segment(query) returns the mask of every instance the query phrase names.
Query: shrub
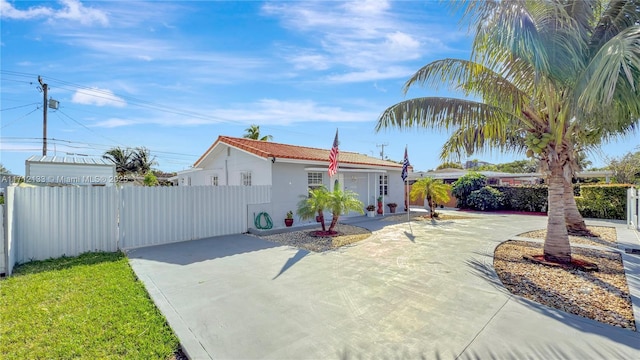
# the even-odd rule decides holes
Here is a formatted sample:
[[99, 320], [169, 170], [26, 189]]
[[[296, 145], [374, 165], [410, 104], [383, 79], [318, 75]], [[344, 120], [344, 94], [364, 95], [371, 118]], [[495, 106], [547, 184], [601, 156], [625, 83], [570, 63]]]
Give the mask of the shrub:
[[467, 203], [471, 209], [479, 210], [483, 211], [488, 210], [497, 210], [501, 208], [503, 204], [504, 195], [500, 191], [493, 188], [489, 186], [486, 186], [478, 190], [471, 192], [467, 199]]
[[476, 172], [471, 172], [461, 177], [453, 183], [451, 191], [452, 195], [456, 197], [457, 201], [457, 207], [462, 209], [467, 208], [471, 208], [468, 202], [468, 198], [472, 192], [476, 191], [481, 189], [487, 185], [487, 180], [486, 176]]
[[581, 186], [581, 196], [576, 198], [576, 203], [579, 210], [583, 217], [588, 218], [611, 219], [622, 220], [626, 220], [627, 202], [627, 189], [633, 185], [621, 185], [616, 184], [612, 185]]
[[546, 185], [522, 185], [518, 186], [492, 186], [504, 194], [504, 209], [517, 211], [538, 212], [545, 212], [548, 207], [548, 190]]

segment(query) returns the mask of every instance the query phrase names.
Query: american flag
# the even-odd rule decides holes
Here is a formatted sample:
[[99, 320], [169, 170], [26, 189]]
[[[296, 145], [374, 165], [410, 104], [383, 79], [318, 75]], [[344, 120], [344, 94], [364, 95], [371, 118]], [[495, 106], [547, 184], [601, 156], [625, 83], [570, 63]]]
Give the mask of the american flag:
[[338, 152], [339, 154], [338, 145], [338, 130], [336, 130], [336, 134], [334, 139], [333, 146], [330, 152], [329, 159], [329, 166], [328, 170], [329, 178], [333, 176], [337, 173], [338, 169]]
[[410, 165], [408, 157], [407, 147], [405, 147], [405, 150], [403, 164], [401, 175], [403, 181], [406, 181], [408, 174], [408, 168]]

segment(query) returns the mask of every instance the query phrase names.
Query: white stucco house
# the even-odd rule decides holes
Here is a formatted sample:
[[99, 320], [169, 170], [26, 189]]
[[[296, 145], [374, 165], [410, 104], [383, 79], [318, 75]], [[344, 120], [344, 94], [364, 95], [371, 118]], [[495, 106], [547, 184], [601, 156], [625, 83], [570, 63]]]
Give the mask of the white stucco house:
[[[311, 188], [323, 185], [332, 191], [336, 186], [356, 192], [365, 207], [370, 204], [375, 205], [379, 196], [383, 196], [384, 210], [386, 214], [390, 211], [386, 204], [393, 202], [398, 204], [397, 211], [404, 211], [404, 184], [401, 176], [402, 164], [375, 158], [362, 154], [340, 150], [338, 158], [338, 173], [332, 177], [328, 177], [329, 154], [331, 149], [321, 149], [225, 136], [220, 136], [196, 162], [191, 169], [179, 172], [173, 179], [180, 186], [211, 186], [240, 185], [244, 186], [267, 185], [272, 186], [272, 201], [266, 208], [273, 220], [274, 227], [283, 226], [282, 220], [289, 209], [295, 213], [297, 203]], [[300, 218], [295, 221], [300, 224]]]

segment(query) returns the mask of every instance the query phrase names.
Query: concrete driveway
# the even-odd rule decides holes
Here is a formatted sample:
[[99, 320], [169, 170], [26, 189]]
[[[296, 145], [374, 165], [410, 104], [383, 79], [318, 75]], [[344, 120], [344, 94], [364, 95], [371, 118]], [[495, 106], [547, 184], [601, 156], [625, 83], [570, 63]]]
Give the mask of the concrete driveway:
[[[395, 223], [364, 218], [350, 219], [353, 224], [376, 230], [371, 238], [354, 245], [325, 253], [313, 253], [269, 242], [250, 235], [235, 235], [132, 250], [128, 255], [134, 270], [178, 336], [190, 359], [418, 359], [524, 358], [547, 359], [623, 359], [640, 358], [640, 334], [562, 312], [510, 295], [501, 285], [492, 268], [492, 252], [499, 243], [517, 234], [546, 226], [546, 217], [511, 215], [476, 215], [471, 219], [438, 222], [435, 226], [429, 222]], [[629, 257], [635, 264], [636, 276], [640, 271], [638, 256]], [[611, 224], [623, 230], [624, 226]]]

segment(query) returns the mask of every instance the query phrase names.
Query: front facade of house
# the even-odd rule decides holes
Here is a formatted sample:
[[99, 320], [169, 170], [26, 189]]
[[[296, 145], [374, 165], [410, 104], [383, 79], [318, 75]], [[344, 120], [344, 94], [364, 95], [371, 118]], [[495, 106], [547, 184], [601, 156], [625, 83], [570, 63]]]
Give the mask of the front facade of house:
[[[340, 151], [338, 159], [338, 174], [328, 177], [329, 154], [330, 150], [298, 146], [233, 137], [220, 136], [212, 146], [197, 160], [192, 169], [177, 173], [176, 180], [179, 186], [233, 186], [272, 185], [272, 200], [270, 204], [265, 204], [261, 211], [266, 211], [273, 220], [274, 227], [284, 226], [282, 220], [290, 209], [295, 213], [299, 200], [308, 194], [309, 189], [323, 185], [330, 190], [336, 189], [350, 190], [356, 193], [365, 206], [376, 203], [379, 196], [384, 196], [383, 204], [395, 202], [401, 212], [404, 208], [404, 186], [401, 176], [402, 164], [383, 160], [352, 152]], [[384, 206], [385, 213], [389, 212], [389, 208]], [[300, 219], [296, 218], [296, 223], [301, 223]]]

